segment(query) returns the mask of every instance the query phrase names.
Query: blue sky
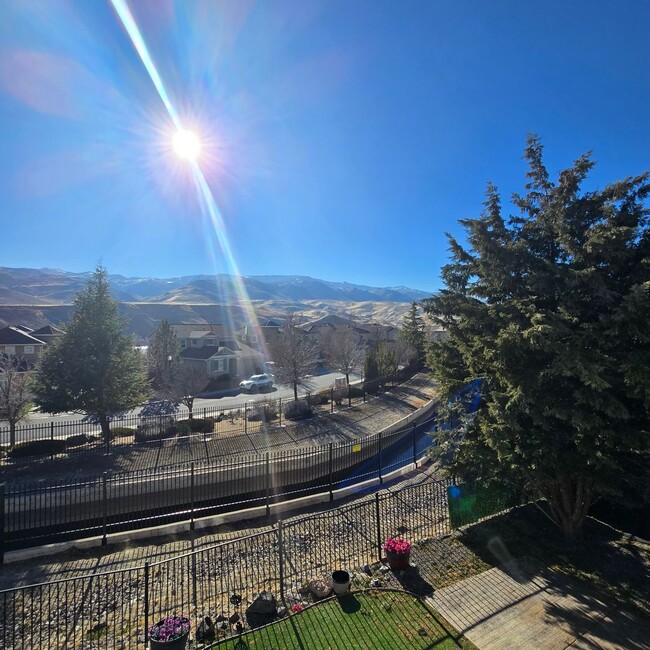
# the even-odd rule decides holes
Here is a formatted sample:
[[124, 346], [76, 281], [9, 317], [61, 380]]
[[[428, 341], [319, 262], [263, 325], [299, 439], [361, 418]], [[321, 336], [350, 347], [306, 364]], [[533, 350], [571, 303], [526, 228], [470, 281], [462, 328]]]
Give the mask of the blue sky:
[[[324, 0], [207, 1], [130, 0], [128, 4], [171, 103], [185, 128], [193, 129], [203, 142], [199, 164], [220, 210], [222, 238], [202, 211], [190, 166], [171, 151], [173, 124], [139, 56], [109, 0], [0, 0], [0, 230], [2, 241], [0, 265], [91, 270], [100, 258], [110, 273], [161, 277], [231, 271], [233, 258], [243, 275], [302, 274], [329, 280], [435, 290], [440, 286], [439, 271], [447, 259], [446, 231], [461, 234], [457, 219], [479, 215], [487, 181], [495, 182], [505, 197], [524, 188], [522, 152], [528, 131], [542, 136], [548, 169], [554, 174], [589, 149], [598, 163], [587, 186], [596, 186], [649, 169], [650, 133], [650, 2], [629, 0], [607, 1]], [[220, 246], [224, 234], [232, 259]]]

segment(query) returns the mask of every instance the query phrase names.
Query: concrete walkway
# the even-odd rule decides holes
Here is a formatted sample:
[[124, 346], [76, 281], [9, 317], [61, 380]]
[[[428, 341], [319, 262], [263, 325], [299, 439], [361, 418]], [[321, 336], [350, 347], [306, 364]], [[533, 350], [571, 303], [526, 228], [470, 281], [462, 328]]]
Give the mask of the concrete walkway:
[[439, 590], [426, 599], [446, 620], [481, 650], [563, 650], [567, 648], [583, 650], [650, 650], [650, 621], [639, 614], [617, 608], [616, 604], [582, 583], [577, 582], [562, 574], [548, 569], [529, 559], [512, 561]]

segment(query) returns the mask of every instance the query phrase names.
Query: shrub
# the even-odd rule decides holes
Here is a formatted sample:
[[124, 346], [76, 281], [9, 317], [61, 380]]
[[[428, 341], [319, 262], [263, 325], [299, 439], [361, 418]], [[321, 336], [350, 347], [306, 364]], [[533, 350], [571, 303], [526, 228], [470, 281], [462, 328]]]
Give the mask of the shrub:
[[277, 402], [274, 400], [270, 401], [264, 401], [256, 402], [254, 406], [248, 411], [248, 421], [258, 421], [269, 422], [277, 418], [278, 412]]
[[324, 405], [329, 403], [331, 392], [329, 389], [325, 389], [307, 397], [310, 405]]
[[177, 432], [177, 426], [171, 418], [156, 418], [151, 421], [142, 424], [138, 426], [134, 433], [134, 438], [136, 442], [143, 442], [164, 439], [174, 437]]
[[112, 436], [117, 437], [127, 437], [133, 435], [135, 431], [135, 429], [131, 427], [115, 427], [111, 429]]
[[312, 413], [311, 407], [307, 400], [302, 399], [295, 401], [287, 402], [284, 406], [283, 410], [285, 418], [290, 419], [299, 419], [311, 417]]
[[66, 446], [66, 441], [62, 439], [41, 439], [17, 444], [9, 453], [12, 458], [57, 454], [65, 452]]
[[175, 427], [177, 435], [181, 436], [185, 436], [191, 433], [210, 433], [214, 431], [215, 417], [207, 417], [205, 418], [196, 418], [177, 421]]
[[221, 390], [225, 390], [233, 387], [236, 383], [234, 379], [230, 375], [226, 374], [223, 374], [216, 377], [211, 377], [206, 386], [204, 390], [206, 392], [211, 392]]
[[67, 448], [72, 448], [81, 446], [86, 444], [92, 440], [91, 437], [85, 434], [78, 434], [76, 435], [72, 435], [65, 439], [65, 443]]

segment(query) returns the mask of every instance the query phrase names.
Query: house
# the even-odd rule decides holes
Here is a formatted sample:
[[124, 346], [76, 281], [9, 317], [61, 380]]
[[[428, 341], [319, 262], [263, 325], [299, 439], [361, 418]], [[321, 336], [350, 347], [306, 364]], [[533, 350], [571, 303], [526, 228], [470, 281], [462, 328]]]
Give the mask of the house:
[[22, 358], [28, 363], [32, 364], [37, 362], [41, 358], [46, 342], [23, 329], [17, 326], [9, 326], [4, 328], [0, 329], [0, 354]]
[[63, 334], [63, 330], [50, 325], [47, 325], [37, 330], [30, 332], [31, 335], [47, 344], [49, 343], [57, 337]]
[[[208, 377], [219, 377], [226, 375], [231, 379], [248, 376], [261, 372], [265, 359], [259, 351], [239, 341], [231, 334], [229, 335], [225, 327], [221, 324], [198, 323], [186, 324], [169, 324], [179, 340], [181, 349], [180, 356], [182, 363], [193, 364], [203, 370]], [[150, 341], [156, 332], [152, 332], [149, 336]]]

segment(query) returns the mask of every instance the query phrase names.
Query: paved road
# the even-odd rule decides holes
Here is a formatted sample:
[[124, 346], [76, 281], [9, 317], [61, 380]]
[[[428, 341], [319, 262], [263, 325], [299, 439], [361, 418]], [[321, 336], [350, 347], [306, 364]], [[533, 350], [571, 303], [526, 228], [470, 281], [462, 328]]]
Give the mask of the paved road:
[[[273, 386], [272, 391], [250, 394], [243, 392], [237, 392], [233, 395], [231, 390], [225, 395], [217, 393], [209, 394], [205, 397], [195, 399], [193, 411], [197, 412], [204, 408], [211, 408], [216, 407], [226, 409], [240, 406], [245, 402], [269, 399], [289, 398], [293, 397], [293, 388], [285, 385]], [[57, 424], [81, 421], [86, 415], [82, 413], [69, 413], [53, 415], [36, 411], [31, 411], [28, 421], [18, 427], [50, 424], [51, 421]], [[316, 392], [325, 388], [329, 388], [333, 386], [335, 378], [344, 376], [340, 373], [334, 372], [307, 378], [301, 392]], [[127, 416], [137, 416], [142, 409], [139, 407], [125, 414]], [[349, 380], [354, 381], [360, 380], [360, 376], [352, 374]], [[6, 421], [0, 420], [0, 427], [4, 428], [9, 425]], [[0, 445], [6, 436], [0, 435]]]

